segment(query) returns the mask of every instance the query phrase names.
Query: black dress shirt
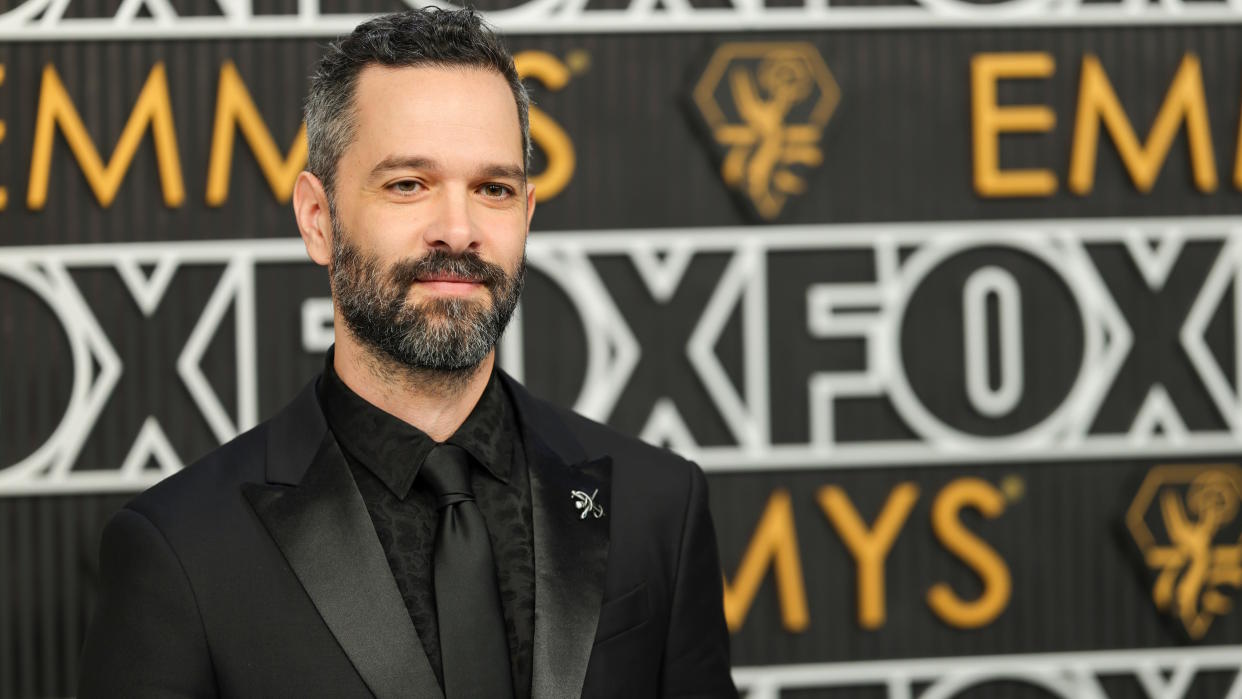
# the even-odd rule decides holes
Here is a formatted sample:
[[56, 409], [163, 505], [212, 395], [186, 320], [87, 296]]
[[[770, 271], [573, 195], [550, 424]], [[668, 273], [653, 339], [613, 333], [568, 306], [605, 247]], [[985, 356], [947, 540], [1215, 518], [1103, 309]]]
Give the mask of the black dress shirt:
[[[433, 584], [433, 556], [439, 518], [430, 489], [416, 477], [425, 458], [437, 443], [422, 431], [368, 403], [346, 386], [333, 369], [333, 351], [329, 351], [318, 391], [327, 422], [340, 445], [364, 501], [406, 607], [438, 681], [443, 688], [442, 660]], [[511, 399], [494, 371], [484, 392], [468, 418], [447, 441], [468, 451], [475, 461], [471, 469], [471, 485], [489, 532], [509, 645], [511, 667], [516, 697], [525, 698], [530, 695], [534, 614], [534, 561], [529, 474], [520, 432]]]

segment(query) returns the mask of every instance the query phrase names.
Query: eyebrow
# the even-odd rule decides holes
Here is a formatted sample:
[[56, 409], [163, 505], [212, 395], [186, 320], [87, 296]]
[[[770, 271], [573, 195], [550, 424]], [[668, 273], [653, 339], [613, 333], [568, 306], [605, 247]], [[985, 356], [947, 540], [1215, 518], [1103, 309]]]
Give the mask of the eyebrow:
[[525, 180], [526, 174], [524, 168], [516, 165], [497, 164], [482, 168], [479, 173], [482, 178]]
[[371, 175], [375, 176], [388, 171], [403, 169], [417, 169], [435, 171], [439, 169], [438, 164], [429, 158], [414, 156], [391, 156], [381, 161], [372, 168]]
[[[440, 169], [439, 165], [436, 161], [429, 158], [417, 156], [391, 156], [386, 158], [373, 167], [371, 173], [373, 177], [392, 170], [415, 169], [436, 172]], [[524, 168], [511, 164], [492, 164], [480, 168], [477, 172], [476, 177], [487, 179], [506, 179], [525, 180], [526, 174]]]

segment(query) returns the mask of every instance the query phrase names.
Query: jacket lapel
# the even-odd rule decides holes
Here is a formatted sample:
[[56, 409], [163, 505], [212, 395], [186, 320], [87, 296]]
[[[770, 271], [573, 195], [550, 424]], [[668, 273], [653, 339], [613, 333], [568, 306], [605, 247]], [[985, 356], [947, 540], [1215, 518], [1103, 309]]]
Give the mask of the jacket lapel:
[[[530, 395], [521, 385], [502, 374], [517, 406], [527, 452], [531, 488], [535, 570], [535, 623], [533, 645], [532, 697], [566, 699], [580, 696], [593, 646], [602, 599], [609, 552], [611, 514], [611, 458], [605, 455], [591, 460], [553, 409]], [[591, 504], [601, 508], [602, 517], [588, 511]], [[581, 496], [590, 496], [590, 504]]]
[[269, 425], [267, 485], [244, 484], [243, 494], [276, 543], [324, 621], [375, 697], [443, 697], [403, 602], [365, 506], [337, 444], [321, 414], [313, 383]]

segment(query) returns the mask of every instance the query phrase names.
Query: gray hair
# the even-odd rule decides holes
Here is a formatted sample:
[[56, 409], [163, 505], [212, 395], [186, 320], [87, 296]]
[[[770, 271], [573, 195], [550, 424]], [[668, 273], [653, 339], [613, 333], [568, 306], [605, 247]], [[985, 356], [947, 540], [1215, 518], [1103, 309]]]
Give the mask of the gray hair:
[[357, 125], [353, 100], [359, 73], [365, 66], [374, 64], [395, 67], [429, 66], [442, 67], [476, 67], [495, 71], [506, 79], [513, 94], [518, 111], [525, 165], [529, 170], [531, 153], [529, 118], [529, 97], [516, 71], [512, 56], [497, 36], [473, 9], [451, 10], [430, 7], [384, 15], [361, 24], [348, 36], [330, 44], [312, 77], [305, 108], [308, 148], [308, 170], [322, 181], [331, 203], [337, 166], [344, 152], [354, 137]]

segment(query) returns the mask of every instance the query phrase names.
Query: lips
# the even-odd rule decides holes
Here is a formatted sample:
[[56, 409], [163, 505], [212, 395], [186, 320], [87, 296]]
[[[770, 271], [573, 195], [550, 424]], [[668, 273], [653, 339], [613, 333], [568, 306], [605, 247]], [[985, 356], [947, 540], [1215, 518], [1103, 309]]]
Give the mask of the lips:
[[436, 249], [420, 259], [406, 260], [396, 263], [391, 270], [391, 283], [398, 288], [408, 288], [416, 284], [428, 290], [446, 293], [473, 293], [479, 286], [494, 291], [507, 283], [507, 277], [503, 269], [496, 264], [485, 261], [477, 253], [471, 252], [455, 256]]
[[470, 284], [482, 284], [482, 280], [473, 278], [449, 275], [434, 275], [419, 278], [418, 281], [426, 283], [431, 282], [455, 283]]
[[445, 275], [432, 275], [419, 278], [419, 287], [425, 291], [437, 296], [442, 295], [452, 297], [466, 297], [473, 296], [480, 289], [487, 288], [482, 282], [468, 277]]

